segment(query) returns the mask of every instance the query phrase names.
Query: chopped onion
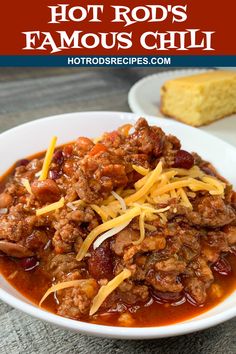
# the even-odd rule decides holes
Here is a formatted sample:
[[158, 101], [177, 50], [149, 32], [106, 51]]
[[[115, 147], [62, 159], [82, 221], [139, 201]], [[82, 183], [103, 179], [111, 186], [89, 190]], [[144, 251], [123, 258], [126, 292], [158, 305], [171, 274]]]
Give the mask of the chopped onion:
[[115, 192], [113, 191], [111, 192], [114, 197], [118, 200], [121, 206], [123, 212], [125, 212], [127, 208], [126, 205], [125, 200]]
[[107, 239], [113, 236], [121, 231], [128, 226], [131, 221], [132, 220], [129, 220], [121, 225], [113, 228], [109, 230], [96, 239], [96, 240], [93, 245], [93, 249], [95, 250], [96, 249]]
[[7, 214], [8, 210], [7, 208], [1, 208], [0, 211], [0, 215]]

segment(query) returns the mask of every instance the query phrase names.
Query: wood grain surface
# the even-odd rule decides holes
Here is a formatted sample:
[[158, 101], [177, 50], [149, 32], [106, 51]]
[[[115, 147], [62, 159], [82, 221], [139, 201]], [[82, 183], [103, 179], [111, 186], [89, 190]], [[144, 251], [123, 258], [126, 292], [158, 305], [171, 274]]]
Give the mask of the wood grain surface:
[[[127, 100], [127, 93], [132, 84], [140, 78], [158, 71], [153, 69], [85, 69], [63, 68], [5, 68], [0, 70], [0, 132], [25, 122], [49, 115], [76, 111], [99, 110], [129, 111]], [[236, 353], [236, 318], [210, 329], [184, 336], [165, 339], [146, 341], [128, 341], [101, 339], [77, 334], [54, 327], [26, 315], [0, 302], [0, 353], [14, 354], [18, 353], [31, 354], [38, 353], [67, 354], [79, 353], [87, 354], [100, 353], [113, 354], [132, 353], [141, 354], [145, 353], [178, 354], [200, 353], [205, 354], [227, 354]]]

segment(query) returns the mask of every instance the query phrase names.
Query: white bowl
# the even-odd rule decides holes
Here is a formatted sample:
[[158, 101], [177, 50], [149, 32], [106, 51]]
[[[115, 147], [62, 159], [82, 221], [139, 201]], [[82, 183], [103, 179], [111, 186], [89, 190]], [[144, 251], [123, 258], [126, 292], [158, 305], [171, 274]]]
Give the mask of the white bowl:
[[[84, 112], [82, 113], [74, 113], [55, 116], [34, 121], [14, 128], [0, 135], [0, 148], [1, 154], [0, 175], [4, 173], [15, 161], [47, 148], [48, 143], [53, 135], [57, 135], [59, 139], [59, 144], [67, 142], [83, 135], [93, 137], [99, 136], [102, 132], [116, 129], [119, 126], [127, 122], [133, 123], [139, 116], [131, 113], [107, 112]], [[217, 306], [199, 316], [195, 317], [183, 322], [165, 326], [137, 328], [124, 328], [120, 327], [96, 325], [68, 319], [58, 316], [43, 310], [31, 303], [13, 288], [8, 283], [3, 277], [0, 277], [0, 298], [10, 305], [24, 312], [37, 318], [67, 329], [86, 334], [112, 338], [129, 339], [139, 339], [158, 338], [179, 335], [200, 330], [216, 325], [233, 317], [236, 315], [236, 291]], [[204, 158], [211, 161], [216, 167], [235, 187], [236, 185], [236, 177], [234, 165], [236, 167], [236, 149], [223, 141], [199, 130], [174, 121], [148, 116], [149, 123], [159, 125], [165, 132], [174, 134], [180, 138], [184, 148], [190, 151], [196, 151]]]

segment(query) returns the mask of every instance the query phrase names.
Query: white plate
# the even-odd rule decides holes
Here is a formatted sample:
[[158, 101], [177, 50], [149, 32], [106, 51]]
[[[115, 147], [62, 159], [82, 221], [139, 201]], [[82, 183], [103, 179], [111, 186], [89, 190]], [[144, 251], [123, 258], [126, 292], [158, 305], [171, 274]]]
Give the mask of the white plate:
[[[0, 148], [1, 154], [0, 175], [13, 163], [18, 159], [22, 158], [47, 148], [52, 135], [57, 135], [59, 139], [58, 144], [64, 143], [82, 135], [93, 137], [99, 136], [102, 132], [116, 129], [119, 126], [127, 122], [134, 123], [138, 116], [137, 114], [114, 112], [83, 112], [60, 115], [34, 121], [12, 129], [0, 135]], [[210, 327], [229, 319], [236, 315], [236, 291], [217, 306], [201, 315], [186, 321], [166, 326], [142, 328], [127, 328], [90, 324], [61, 317], [48, 312], [32, 304], [12, 287], [7, 282], [4, 278], [0, 276], [0, 299], [12, 306], [24, 312], [37, 318], [66, 329], [86, 334], [114, 338], [126, 339], [157, 338], [180, 335]], [[204, 158], [211, 161], [219, 170], [228, 179], [236, 186], [236, 178], [235, 169], [231, 167], [236, 165], [236, 149], [230, 145], [218, 139], [199, 130], [171, 120], [164, 120], [160, 118], [152, 117], [147, 117], [150, 124], [157, 124], [163, 128], [165, 132], [175, 134], [181, 139], [184, 148], [191, 151], [196, 151]]]
[[[165, 81], [174, 78], [205, 72], [211, 70], [201, 69], [182, 69], [180, 70], [173, 70], [160, 73], [148, 76], [143, 78], [133, 85], [129, 92], [128, 99], [129, 105], [131, 110], [135, 113], [142, 115], [150, 115], [162, 117], [169, 120], [159, 111], [160, 103], [160, 90]], [[200, 128], [201, 130], [206, 131], [213, 134], [230, 143], [236, 146], [236, 115], [232, 115], [209, 125]]]

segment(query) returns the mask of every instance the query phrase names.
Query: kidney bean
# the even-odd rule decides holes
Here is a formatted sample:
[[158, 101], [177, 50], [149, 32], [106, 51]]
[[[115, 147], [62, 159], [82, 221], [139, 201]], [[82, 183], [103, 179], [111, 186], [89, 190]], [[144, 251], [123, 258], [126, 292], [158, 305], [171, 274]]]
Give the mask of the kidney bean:
[[29, 257], [22, 259], [19, 263], [24, 270], [27, 271], [33, 270], [34, 268], [38, 266], [39, 263], [36, 257]]
[[47, 179], [42, 181], [36, 180], [31, 184], [32, 193], [34, 194], [37, 199], [43, 203], [50, 202], [55, 202], [59, 200], [61, 195], [60, 190], [56, 183], [56, 182], [51, 179]]
[[179, 168], [190, 169], [194, 164], [194, 159], [192, 155], [188, 152], [184, 150], [179, 150], [175, 156], [174, 167]]
[[9, 207], [11, 205], [12, 201], [12, 196], [9, 194], [4, 192], [0, 194], [0, 209]]
[[22, 258], [29, 257], [33, 255], [33, 252], [24, 246], [19, 244], [2, 240], [0, 242], [0, 250], [9, 256], [18, 258]]
[[109, 242], [104, 242], [101, 246], [91, 252], [91, 256], [88, 260], [89, 272], [94, 279], [100, 279], [104, 278], [111, 279], [113, 275], [113, 260], [112, 253], [110, 249]]
[[17, 166], [27, 166], [28, 165], [30, 161], [27, 159], [22, 159], [17, 162]]
[[63, 163], [64, 159], [63, 153], [62, 150], [57, 150], [54, 154], [53, 158], [53, 162], [55, 162], [57, 164], [61, 165]]
[[62, 176], [62, 171], [52, 170], [50, 170], [49, 173], [49, 178], [53, 180], [56, 180]]
[[232, 271], [231, 266], [227, 260], [223, 258], [220, 258], [218, 261], [213, 264], [213, 269], [218, 273], [222, 275], [229, 275], [231, 272]]
[[79, 137], [76, 141], [76, 145], [77, 145], [80, 151], [87, 152], [91, 150], [93, 148], [94, 144], [89, 138], [83, 137]]

